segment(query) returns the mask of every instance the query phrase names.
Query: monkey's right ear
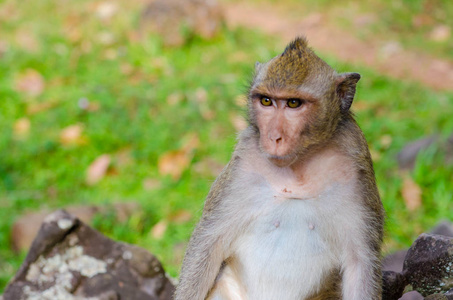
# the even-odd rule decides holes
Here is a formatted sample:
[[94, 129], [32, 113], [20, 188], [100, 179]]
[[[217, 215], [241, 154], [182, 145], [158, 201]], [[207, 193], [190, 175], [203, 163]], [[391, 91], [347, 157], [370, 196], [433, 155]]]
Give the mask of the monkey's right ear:
[[356, 90], [356, 84], [361, 78], [360, 74], [356, 73], [343, 73], [338, 75], [336, 91], [341, 101], [341, 110], [344, 112], [348, 111], [351, 107]]

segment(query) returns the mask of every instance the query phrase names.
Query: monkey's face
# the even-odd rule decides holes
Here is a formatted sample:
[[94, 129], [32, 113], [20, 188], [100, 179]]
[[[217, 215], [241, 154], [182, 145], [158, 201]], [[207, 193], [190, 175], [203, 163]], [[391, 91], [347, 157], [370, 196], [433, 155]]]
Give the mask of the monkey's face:
[[275, 165], [288, 166], [306, 153], [308, 149], [321, 144], [331, 138], [341, 117], [348, 114], [355, 92], [355, 86], [361, 75], [354, 73], [348, 73], [338, 74], [311, 50], [304, 39], [298, 38], [287, 46], [284, 52], [265, 63], [255, 65], [255, 75], [250, 89], [249, 100], [249, 120], [251, 125], [259, 131], [259, 147]]
[[315, 101], [307, 95], [302, 95], [299, 93], [291, 93], [288, 89], [283, 93], [269, 93], [267, 94], [255, 93], [251, 95], [252, 107], [255, 117], [256, 126], [259, 131], [259, 145], [261, 149], [273, 163], [279, 166], [287, 166], [296, 160], [304, 142], [303, 136], [310, 122], [310, 114], [316, 106]]

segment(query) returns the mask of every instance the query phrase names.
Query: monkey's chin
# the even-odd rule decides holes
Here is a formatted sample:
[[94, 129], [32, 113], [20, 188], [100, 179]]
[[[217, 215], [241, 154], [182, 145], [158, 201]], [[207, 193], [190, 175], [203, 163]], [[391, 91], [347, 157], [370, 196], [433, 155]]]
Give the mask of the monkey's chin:
[[287, 167], [291, 165], [297, 160], [297, 156], [293, 154], [284, 155], [282, 156], [269, 154], [267, 153], [266, 155], [268, 160], [278, 167]]

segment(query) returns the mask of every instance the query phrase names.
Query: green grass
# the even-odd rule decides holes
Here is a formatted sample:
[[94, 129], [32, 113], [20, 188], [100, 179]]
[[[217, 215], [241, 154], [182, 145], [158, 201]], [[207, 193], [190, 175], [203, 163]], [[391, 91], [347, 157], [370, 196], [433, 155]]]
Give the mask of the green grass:
[[[95, 218], [92, 225], [110, 237], [142, 246], [157, 255], [171, 275], [177, 276], [184, 247], [200, 214], [204, 199], [214, 178], [209, 172], [199, 172], [195, 166], [209, 158], [221, 165], [227, 162], [234, 147], [236, 133], [230, 115], [244, 112], [235, 99], [244, 92], [255, 61], [265, 61], [283, 49], [274, 49], [275, 39], [247, 30], [223, 31], [220, 36], [208, 42], [197, 38], [181, 48], [167, 50], [153, 35], [140, 41], [131, 37], [131, 24], [137, 24], [139, 10], [135, 7], [125, 8], [106, 25], [96, 19], [88, 0], [60, 7], [53, 1], [26, 1], [27, 5], [19, 5], [13, 0], [0, 2], [0, 13], [7, 7], [14, 12], [0, 22], [0, 36], [8, 45], [7, 50], [0, 58], [0, 193], [0, 292], [18, 268], [25, 255], [11, 252], [10, 230], [14, 220], [26, 212], [46, 208], [55, 209], [71, 205], [106, 205], [110, 203], [133, 201], [141, 205], [143, 209], [124, 222], [118, 222], [110, 212]], [[452, 218], [452, 189], [453, 166], [443, 163], [442, 154], [430, 149], [421, 155], [411, 176], [423, 190], [423, 206], [413, 212], [408, 211], [401, 196], [402, 177], [397, 168], [395, 155], [407, 142], [438, 131], [445, 136], [453, 131], [453, 93], [432, 91], [409, 82], [396, 81], [359, 66], [344, 65], [334, 58], [320, 55], [339, 71], [355, 71], [362, 74], [355, 103], [357, 119], [365, 134], [375, 158], [376, 176], [387, 213], [386, 251], [408, 246], [421, 232], [430, 228], [441, 218]], [[201, 139], [190, 164], [177, 181], [160, 174], [157, 165], [163, 154], [180, 148], [189, 133], [194, 133]], [[44, 77], [45, 89], [39, 96], [33, 97], [16, 90], [15, 83], [26, 69], [34, 69]], [[112, 162], [107, 175], [98, 183], [92, 186], [86, 184], [86, 169], [101, 154], [111, 154]], [[79, 144], [65, 145], [60, 142], [61, 129], [74, 124], [81, 124], [84, 130]], [[39, 46], [33, 50], [17, 42], [17, 34], [24, 28], [32, 28], [31, 32]], [[14, 124], [20, 117], [30, 120], [30, 130], [26, 137], [20, 138], [14, 132]], [[169, 225], [162, 239], [155, 239], [149, 231], [163, 218]], [[99, 106], [95, 112], [80, 109], [78, 103], [82, 97]], [[174, 222], [172, 217], [181, 210], [190, 212], [192, 219], [187, 222]], [[50, 102], [50, 107], [38, 113], [28, 114], [30, 108]], [[114, 36], [114, 42], [106, 44], [100, 41], [99, 35], [107, 32]], [[181, 100], [175, 105], [168, 104], [169, 96], [179, 92]], [[153, 189], [145, 189], [143, 184], [148, 178], [159, 182]], [[204, 103], [198, 94], [201, 88], [208, 94]]]

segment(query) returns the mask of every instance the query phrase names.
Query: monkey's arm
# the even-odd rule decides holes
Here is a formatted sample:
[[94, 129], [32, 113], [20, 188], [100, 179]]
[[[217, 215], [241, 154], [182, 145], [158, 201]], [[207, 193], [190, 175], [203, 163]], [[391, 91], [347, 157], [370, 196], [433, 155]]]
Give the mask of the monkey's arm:
[[342, 299], [347, 300], [361, 300], [365, 299], [376, 300], [381, 300], [382, 295], [381, 280], [381, 271], [379, 257], [374, 253], [349, 253], [349, 257], [347, 257], [343, 270], [342, 291], [343, 296]]
[[376, 190], [376, 192], [372, 194], [368, 203], [374, 203], [374, 208], [362, 213], [363, 216], [361, 228], [358, 234], [350, 235], [350, 239], [343, 259], [343, 268], [342, 272], [343, 276], [342, 284], [343, 296], [343, 300], [361, 300], [365, 299], [376, 300], [382, 300], [382, 280], [380, 254], [380, 245], [382, 241], [382, 236], [383, 210], [375, 187], [370, 187], [370, 190]]
[[214, 183], [208, 195], [201, 220], [194, 231], [190, 240], [183, 263], [180, 276], [180, 280], [175, 295], [175, 300], [204, 300], [213, 286], [222, 264], [229, 254], [226, 250], [231, 242], [232, 236], [226, 232], [235, 232], [231, 227], [231, 218], [225, 218], [224, 203], [223, 198], [229, 194], [232, 180], [231, 174], [234, 168], [234, 160], [232, 160], [222, 172]]

